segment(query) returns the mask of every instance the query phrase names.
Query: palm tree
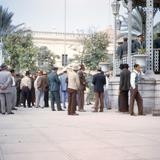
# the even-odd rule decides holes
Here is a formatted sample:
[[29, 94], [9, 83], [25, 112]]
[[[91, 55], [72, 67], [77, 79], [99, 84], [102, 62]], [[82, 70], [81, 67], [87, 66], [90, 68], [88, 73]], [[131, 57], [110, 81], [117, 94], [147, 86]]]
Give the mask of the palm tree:
[[8, 7], [7, 9], [4, 9], [1, 5], [0, 7], [0, 35], [1, 37], [11, 32], [13, 27], [11, 23], [12, 23], [12, 21], [13, 13], [8, 11]]
[[0, 8], [0, 64], [4, 61], [3, 52], [2, 54], [3, 50], [3, 38], [9, 35], [14, 34], [19, 34], [24, 33], [30, 31], [28, 30], [27, 30], [23, 27], [22, 29], [22, 25], [24, 25], [23, 23], [16, 26], [12, 25], [12, 19], [14, 14], [7, 9], [9, 8], [3, 8], [1, 5]]

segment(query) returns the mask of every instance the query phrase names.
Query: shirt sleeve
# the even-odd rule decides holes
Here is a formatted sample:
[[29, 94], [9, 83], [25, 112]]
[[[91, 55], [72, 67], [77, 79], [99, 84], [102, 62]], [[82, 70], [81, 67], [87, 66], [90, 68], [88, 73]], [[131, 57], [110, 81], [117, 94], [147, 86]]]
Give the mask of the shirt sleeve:
[[135, 83], [136, 73], [132, 72], [131, 75], [130, 83], [132, 88], [135, 89]]

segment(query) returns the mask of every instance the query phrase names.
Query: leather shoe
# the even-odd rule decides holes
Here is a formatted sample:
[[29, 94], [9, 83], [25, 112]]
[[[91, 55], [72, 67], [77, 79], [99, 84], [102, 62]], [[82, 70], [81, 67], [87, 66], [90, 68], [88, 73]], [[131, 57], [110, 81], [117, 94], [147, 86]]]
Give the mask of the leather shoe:
[[97, 110], [93, 110], [92, 112], [99, 112]]
[[58, 111], [65, 111], [62, 109], [58, 109]]
[[134, 113], [129, 114], [132, 116], [136, 116], [136, 114]]
[[10, 114], [15, 114], [13, 112], [9, 112], [11, 113], [7, 113]]

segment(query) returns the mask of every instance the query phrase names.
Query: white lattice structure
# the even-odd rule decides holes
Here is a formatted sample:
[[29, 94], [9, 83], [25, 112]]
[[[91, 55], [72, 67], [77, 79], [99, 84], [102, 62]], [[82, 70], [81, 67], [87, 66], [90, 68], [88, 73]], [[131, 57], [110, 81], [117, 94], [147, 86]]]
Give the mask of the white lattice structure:
[[146, 0], [146, 7], [147, 5], [146, 13], [147, 11], [146, 15], [147, 13], [146, 28], [146, 50], [148, 55], [148, 59], [147, 66], [148, 71], [153, 71], [153, 0]]

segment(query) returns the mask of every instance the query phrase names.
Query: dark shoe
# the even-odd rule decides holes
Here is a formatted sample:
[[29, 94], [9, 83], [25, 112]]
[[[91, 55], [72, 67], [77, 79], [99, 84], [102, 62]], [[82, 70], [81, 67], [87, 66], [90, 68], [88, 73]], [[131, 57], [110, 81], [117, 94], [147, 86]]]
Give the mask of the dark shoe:
[[83, 109], [80, 109], [77, 111], [82, 112], [87, 112]]
[[103, 110], [98, 111], [101, 112], [103, 112]]
[[99, 112], [97, 110], [93, 110], [92, 112]]
[[7, 113], [10, 114], [15, 114], [13, 112], [9, 112], [11, 113]]
[[57, 111], [55, 109], [51, 109], [53, 111]]
[[145, 116], [147, 114], [139, 113], [141, 114], [137, 114], [140, 116]]
[[18, 109], [14, 107], [13, 109], [12, 107], [12, 110], [16, 110]]
[[75, 113], [71, 114], [74, 116], [78, 116], [80, 114]]
[[136, 114], [134, 113], [129, 114], [132, 116], [136, 116]]
[[1, 113], [4, 115], [5, 115], [5, 113]]
[[58, 111], [65, 111], [62, 109], [58, 109]]

